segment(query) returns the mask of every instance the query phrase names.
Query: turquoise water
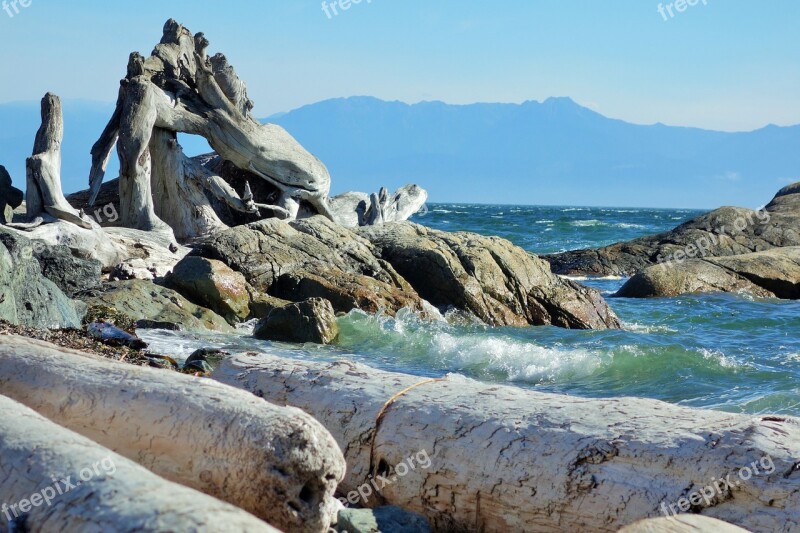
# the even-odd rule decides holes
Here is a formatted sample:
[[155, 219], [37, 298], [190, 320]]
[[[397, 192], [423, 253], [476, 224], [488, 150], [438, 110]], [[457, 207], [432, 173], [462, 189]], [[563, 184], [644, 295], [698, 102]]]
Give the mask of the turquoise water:
[[[356, 311], [340, 319], [341, 336], [337, 347], [303, 347], [258, 341], [244, 335], [203, 337], [165, 332], [142, 332], [154, 349], [180, 357], [201, 346], [221, 347], [229, 350], [262, 350], [290, 357], [330, 360], [348, 358], [380, 368], [430, 376], [457, 373], [481, 380], [540, 390], [594, 397], [637, 396], [659, 399], [678, 404], [726, 410], [731, 412], [800, 414], [800, 302], [760, 299], [735, 295], [719, 294], [645, 300], [609, 298], [609, 303], [625, 324], [625, 329], [616, 331], [571, 331], [553, 327], [491, 328], [480, 325], [422, 321], [409, 313], [401, 313], [397, 318], [379, 317]], [[697, 215], [698, 211], [596, 208], [441, 205], [430, 205], [427, 213], [414, 221], [436, 228], [499, 235], [534, 253], [546, 253], [588, 246], [599, 246], [669, 229]], [[582, 280], [611, 296], [625, 280]]]

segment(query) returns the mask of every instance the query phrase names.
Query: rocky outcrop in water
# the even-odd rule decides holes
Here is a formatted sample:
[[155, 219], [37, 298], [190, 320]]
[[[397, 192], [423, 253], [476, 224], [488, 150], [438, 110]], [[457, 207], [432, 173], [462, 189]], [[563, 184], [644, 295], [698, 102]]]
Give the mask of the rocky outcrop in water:
[[442, 309], [453, 308], [471, 313], [485, 323], [493, 325], [543, 325], [547, 324], [576, 329], [601, 329], [618, 327], [620, 322], [597, 291], [560, 278], [551, 273], [546, 262], [503, 239], [468, 233], [448, 233], [409, 223], [401, 223], [358, 229], [358, 234], [368, 239], [377, 249], [378, 257], [390, 264], [429, 302]]
[[611, 328], [620, 326], [618, 320], [597, 291], [560, 279], [549, 271], [547, 264], [505, 240], [465, 233], [453, 234], [431, 230], [409, 223], [398, 223], [362, 228], [354, 232], [320, 217], [288, 223], [270, 220], [230, 229], [200, 243], [197, 249], [201, 255], [222, 261], [235, 270], [240, 271], [257, 290], [293, 301], [316, 297], [329, 300], [336, 312], [347, 312], [355, 308], [392, 314], [403, 308], [421, 311], [425, 309], [423, 298], [442, 310], [453, 309], [466, 312], [491, 325], [554, 325], [571, 328]]
[[633, 276], [618, 292], [615, 296], [636, 298], [674, 296], [688, 293], [711, 292], [746, 292], [758, 297], [774, 297], [788, 299], [800, 299], [800, 247], [785, 247], [754, 253], [714, 258], [694, 259], [682, 262], [671, 262], [649, 267]]
[[668, 232], [620, 243], [597, 249], [585, 249], [543, 256], [551, 265], [553, 272], [564, 275], [619, 276], [630, 276], [643, 269], [666, 261], [739, 255], [781, 247], [800, 245], [800, 182], [784, 187], [765, 208], [758, 211], [734, 207], [723, 207], [689, 221]]

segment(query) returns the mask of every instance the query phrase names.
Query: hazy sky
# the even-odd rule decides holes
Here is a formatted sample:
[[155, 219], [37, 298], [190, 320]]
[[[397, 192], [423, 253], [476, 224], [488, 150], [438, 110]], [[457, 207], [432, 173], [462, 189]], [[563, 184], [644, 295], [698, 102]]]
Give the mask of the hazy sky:
[[337, 15], [325, 13], [319, 0], [279, 0], [263, 1], [143, 0], [120, 2], [93, 0], [24, 0], [31, 3], [12, 17], [0, 10], [0, 102], [39, 99], [48, 90], [67, 98], [113, 101], [131, 50], [148, 54], [159, 39], [164, 20], [174, 17], [194, 32], [203, 31], [211, 41], [211, 52], [223, 51], [247, 83], [259, 117], [332, 97], [366, 95], [405, 101], [442, 100], [451, 103], [512, 102], [566, 95], [606, 115], [638, 123], [663, 123], [727, 130], [750, 130], [771, 123], [786, 125], [800, 123], [800, 3], [796, 0], [702, 0], [680, 12], [666, 0], [662, 17], [656, 0], [510, 0], [506, 1], [404, 0], [363, 0]]

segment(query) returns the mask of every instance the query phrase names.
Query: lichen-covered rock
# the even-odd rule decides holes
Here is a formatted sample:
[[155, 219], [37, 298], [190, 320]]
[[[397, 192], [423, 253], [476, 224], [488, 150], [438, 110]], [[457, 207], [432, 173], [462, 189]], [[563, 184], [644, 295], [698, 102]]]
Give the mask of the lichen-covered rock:
[[73, 297], [78, 293], [85, 290], [95, 288], [100, 285], [102, 272], [102, 264], [99, 260], [77, 257], [72, 254], [69, 248], [62, 246], [36, 246], [34, 250], [34, 255], [40, 266], [43, 275], [58, 286], [67, 296]]
[[800, 298], [800, 247], [786, 247], [748, 254], [702, 259], [694, 259], [681, 262], [675, 261], [649, 267], [632, 277], [618, 292], [615, 296], [640, 298], [651, 297], [667, 297], [690, 293], [713, 292], [747, 292], [755, 296], [794, 299]]
[[142, 280], [128, 280], [106, 283], [102, 289], [89, 294], [83, 294], [79, 297], [86, 302], [91, 309], [96, 307], [113, 308], [118, 316], [127, 317], [132, 322], [143, 320], [180, 324], [182, 330], [190, 332], [203, 332], [208, 330], [224, 332], [234, 331], [222, 317], [210, 310], [194, 304], [173, 290]]
[[331, 303], [327, 300], [316, 298], [311, 298], [302, 302], [289, 304], [283, 307], [274, 309], [264, 318], [259, 321], [254, 330], [254, 336], [259, 339], [285, 342], [329, 344], [335, 341], [339, 333], [335, 314]]
[[242, 274], [233, 270], [221, 261], [192, 256], [187, 256], [174, 266], [172, 273], [167, 277], [167, 283], [191, 301], [215, 311], [232, 324], [246, 320], [250, 314], [249, 302], [250, 294], [247, 281]]
[[564, 275], [621, 276], [630, 276], [650, 266], [673, 259], [722, 257], [767, 250], [778, 247], [800, 246], [800, 181], [782, 189], [764, 209], [759, 211], [734, 207], [723, 207], [684, 223], [670, 231], [596, 249], [578, 250], [543, 256], [551, 265], [553, 272]]
[[81, 324], [81, 319], [86, 310], [84, 305], [71, 299], [54, 283], [42, 275], [41, 267], [34, 255], [34, 250], [42, 246], [6, 229], [0, 229], [0, 317], [14, 324], [43, 329], [50, 328], [78, 328]]
[[241, 272], [256, 290], [277, 297], [292, 301], [301, 301], [312, 297], [328, 299], [336, 312], [348, 312], [357, 308], [370, 312], [385, 312], [392, 315], [403, 308], [421, 311], [424, 304], [412, 287], [387, 263], [375, 257], [370, 243], [365, 239], [323, 217], [319, 216], [290, 223], [271, 219], [233, 228], [217, 234], [197, 245], [197, 252], [204, 257], [220, 260], [236, 271]]
[[503, 239], [468, 233], [448, 233], [405, 222], [358, 229], [358, 234], [370, 240], [378, 251], [379, 257], [387, 262], [414, 287], [421, 296], [439, 308], [454, 308], [472, 313], [485, 323], [492, 325], [550, 325], [578, 329], [602, 329], [619, 327], [620, 323], [598, 291], [562, 279], [551, 273], [549, 265], [535, 256]]

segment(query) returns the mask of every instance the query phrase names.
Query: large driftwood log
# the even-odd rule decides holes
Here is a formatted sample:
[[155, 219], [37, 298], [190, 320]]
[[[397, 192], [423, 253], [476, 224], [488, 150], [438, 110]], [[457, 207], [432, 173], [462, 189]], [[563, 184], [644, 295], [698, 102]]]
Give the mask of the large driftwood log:
[[[692, 511], [724, 520], [757, 532], [797, 531], [800, 525], [800, 420], [791, 417], [751, 416], [685, 408], [645, 398], [592, 399], [540, 393], [507, 386], [483, 384], [457, 376], [437, 382], [345, 362], [330, 364], [294, 361], [263, 355], [257, 357], [237, 356], [225, 360], [212, 376], [217, 380], [249, 390], [273, 402], [301, 407], [326, 425], [344, 450], [349, 472], [340, 489], [365, 493], [376, 478], [382, 494], [354, 498], [370, 506], [387, 503], [423, 513], [439, 531], [563, 531], [612, 532], [639, 519], [660, 516], [683, 499], [730, 475], [731, 482], [691, 506]], [[738, 471], [756, 464], [761, 473], [745, 481], [737, 477]], [[431, 458], [427, 468], [420, 466], [426, 455]], [[412, 470], [408, 458], [416, 459]]]
[[245, 511], [183, 486], [164, 480], [138, 465], [86, 438], [53, 423], [32, 410], [4, 396], [0, 396], [0, 498], [0, 532], [23, 531], [34, 533], [39, 532], [82, 533], [88, 531], [116, 532], [145, 531], [190, 531], [215, 533], [221, 531], [274, 532], [278, 531]]
[[719, 520], [700, 515], [689, 514], [672, 517], [666, 517], [644, 520], [621, 529], [619, 533], [748, 533], [747, 530], [738, 527]]
[[71, 222], [83, 228], [90, 229], [96, 226], [86, 217], [70, 206], [63, 195], [61, 183], [61, 145], [63, 137], [63, 119], [60, 98], [48, 92], [42, 100], [41, 105], [42, 123], [36, 135], [32, 156], [26, 160], [27, 174], [26, 205], [28, 218], [33, 218], [45, 212], [56, 218]]
[[[221, 53], [210, 59], [206, 56], [207, 41], [202, 34], [195, 35], [171, 19], [165, 26], [161, 42], [147, 60], [137, 53], [131, 54], [127, 77], [123, 80], [115, 113], [92, 151], [93, 161], [89, 184], [95, 197], [102, 181], [110, 152], [117, 140], [121, 165], [120, 186], [123, 224], [143, 229], [159, 225], [149, 188], [151, 169], [151, 139], [155, 128], [204, 136], [223, 158], [271, 183], [282, 192], [278, 207], [287, 217], [295, 218], [301, 201], [307, 201], [321, 214], [331, 217], [327, 204], [330, 177], [324, 165], [307, 151], [281, 127], [271, 124], [262, 125], [249, 114], [252, 104], [246, 95], [244, 85]], [[171, 208], [181, 210], [188, 209], [179, 198], [172, 198]], [[241, 202], [230, 188], [231, 203]]]
[[159, 475], [226, 501], [254, 514], [276, 527], [294, 532], [321, 532], [326, 530], [335, 508], [334, 490], [344, 474], [344, 460], [333, 438], [318, 422], [298, 409], [274, 406], [243, 391], [208, 380], [105, 360], [20, 337], [0, 336], [0, 392], [28, 406], [57, 423], [89, 438], [144, 466]]

